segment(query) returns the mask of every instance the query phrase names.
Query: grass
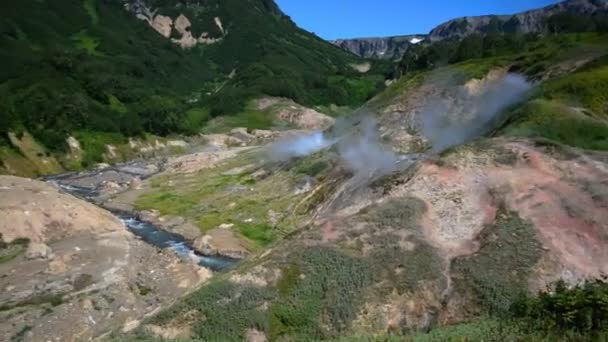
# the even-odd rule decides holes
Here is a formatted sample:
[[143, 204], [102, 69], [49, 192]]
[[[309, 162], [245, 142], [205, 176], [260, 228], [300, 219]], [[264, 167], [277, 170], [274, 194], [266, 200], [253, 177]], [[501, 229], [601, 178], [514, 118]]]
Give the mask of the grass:
[[[40, 175], [45, 174], [62, 172], [62, 167], [46, 148], [36, 141], [31, 135], [24, 131], [22, 134], [16, 134], [10, 133], [9, 136], [10, 141], [15, 150], [23, 157], [28, 160], [31, 165], [33, 165], [33, 172]], [[23, 167], [27, 167], [25, 163], [12, 159]]]
[[238, 227], [239, 232], [244, 236], [255, 243], [259, 247], [264, 247], [276, 240], [276, 233], [270, 225], [264, 224], [243, 224]]
[[0, 146], [0, 159], [2, 163], [0, 170], [3, 173], [15, 175], [19, 175], [25, 177], [36, 177], [41, 173], [33, 163], [13, 148], [8, 146]]
[[52, 306], [58, 306], [64, 303], [63, 298], [63, 294], [42, 294], [32, 297], [28, 298], [19, 302], [11, 304], [6, 304], [0, 305], [0, 312], [5, 311], [11, 310], [15, 308], [27, 306], [35, 306], [44, 305], [48, 304]]
[[401, 78], [387, 88], [368, 103], [372, 108], [383, 107], [385, 106], [395, 99], [406, 94], [420, 86], [425, 81], [429, 74], [422, 72], [417, 72], [412, 74]]
[[608, 122], [589, 116], [558, 101], [534, 100], [521, 106], [511, 114], [511, 121], [502, 132], [507, 135], [523, 137], [541, 137], [572, 146], [586, 149], [599, 150], [608, 150]]
[[288, 336], [307, 336], [314, 338], [325, 338], [337, 335], [347, 330], [357, 311], [357, 307], [361, 299], [362, 292], [370, 282], [368, 267], [364, 260], [352, 257], [331, 248], [310, 247], [291, 254], [289, 263], [291, 267], [286, 270], [279, 284], [281, 296], [271, 307], [271, 339], [278, 339]]
[[23, 252], [21, 251], [17, 251], [12, 253], [3, 255], [0, 256], [0, 264], [8, 262], [14, 259]]
[[560, 100], [573, 106], [583, 107], [596, 114], [598, 118], [608, 119], [608, 64], [592, 70], [574, 73], [543, 84], [539, 87], [537, 96], [551, 100]]
[[229, 131], [234, 128], [241, 127], [252, 129], [269, 129], [274, 126], [275, 123], [273, 118], [264, 112], [255, 110], [247, 110], [235, 115], [221, 117], [210, 121], [208, 125], [203, 130], [204, 133], [220, 133]]
[[330, 156], [328, 156], [322, 151], [310, 156], [305, 157], [298, 160], [293, 165], [292, 169], [296, 174], [300, 174], [309, 176], [314, 178], [321, 179], [325, 177], [330, 170], [333, 163]]
[[509, 62], [508, 58], [502, 57], [494, 57], [492, 58], [487, 58], [471, 60], [458, 63], [451, 66], [450, 65], [450, 69], [459, 73], [458, 78], [461, 79], [461, 83], [465, 83], [467, 81], [471, 79], [480, 79], [486, 76], [491, 70], [502, 67], [506, 66]]
[[496, 222], [483, 230], [480, 238], [482, 246], [478, 252], [470, 256], [460, 257], [453, 260], [451, 268], [456, 290], [464, 296], [476, 300], [483, 311], [493, 315], [499, 315], [508, 311], [512, 304], [527, 292], [527, 279], [533, 267], [541, 257], [541, 245], [537, 240], [531, 224], [522, 220], [515, 213], [499, 210]]
[[[252, 249], [260, 249], [281, 238], [297, 228], [298, 218], [306, 216], [308, 212], [297, 214], [293, 209], [304, 195], [294, 195], [293, 190], [299, 175], [295, 170], [279, 168], [275, 165], [263, 165], [255, 163], [262, 157], [256, 151], [239, 154], [214, 168], [203, 170], [197, 174], [160, 177], [151, 179], [152, 191], [141, 196], [136, 202], [137, 210], [156, 209], [163, 215], [171, 215], [184, 217], [197, 224], [203, 233], [222, 224], [233, 224], [232, 230], [250, 243]], [[270, 177], [257, 179], [251, 175], [260, 168], [276, 168]], [[280, 217], [276, 223], [271, 218], [271, 210]], [[234, 174], [235, 170], [241, 170], [241, 173]]]
[[110, 110], [115, 111], [119, 113], [124, 114], [128, 111], [128, 109], [116, 96], [112, 95], [108, 95], [108, 105]]
[[[211, 283], [189, 295], [178, 303], [163, 311], [147, 323], [162, 324], [179, 317], [183, 313], [195, 310], [197, 319], [193, 324], [193, 337], [209, 341], [237, 341], [244, 340], [246, 329], [253, 328], [267, 332], [269, 328], [265, 312], [258, 309], [265, 302], [274, 299], [274, 293], [268, 289], [235, 285], [224, 279], [213, 279]], [[143, 338], [146, 333], [140, 332]]]
[[99, 57], [104, 55], [96, 49], [100, 44], [99, 38], [94, 37], [90, 35], [84, 29], [71, 37], [74, 42], [76, 50], [77, 49], [85, 51], [88, 55]]
[[138, 199], [136, 207], [140, 210], [145, 209], [157, 208], [162, 215], [185, 215], [192, 207], [196, 205], [196, 202], [184, 196], [168, 191], [162, 191], [146, 194]]
[[[127, 143], [126, 139], [121, 135], [116, 133], [107, 133], [87, 131], [79, 131], [74, 134], [75, 138], [80, 142], [84, 152], [82, 159], [82, 166], [89, 167], [97, 163], [104, 162], [104, 155], [107, 151], [107, 145], [119, 146]], [[119, 159], [125, 156], [118, 156]]]
[[[374, 270], [372, 278], [376, 284], [375, 289], [378, 295], [382, 297], [396, 290], [399, 294], [415, 292], [423, 284], [435, 283], [440, 287], [445, 287], [445, 280], [442, 272], [445, 266], [441, 258], [433, 247], [429, 245], [421, 235], [420, 220], [427, 209], [425, 203], [416, 198], [402, 198], [400, 199], [392, 199], [379, 205], [369, 207], [360, 213], [363, 221], [368, 222], [367, 229], [363, 232], [351, 233], [349, 237], [357, 239], [359, 235], [364, 234], [373, 237], [368, 240], [362, 242], [373, 247], [367, 260]], [[409, 233], [409, 237], [405, 239], [396, 234], [404, 231]], [[408, 249], [401, 246], [405, 241], [412, 247]], [[403, 269], [403, 272], [395, 272], [396, 269]]]

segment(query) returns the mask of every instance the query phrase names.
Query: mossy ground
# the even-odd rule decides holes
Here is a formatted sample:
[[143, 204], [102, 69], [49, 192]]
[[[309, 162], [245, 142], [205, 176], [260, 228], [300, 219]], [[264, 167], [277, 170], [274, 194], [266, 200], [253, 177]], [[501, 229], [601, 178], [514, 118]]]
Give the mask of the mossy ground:
[[[281, 164], [264, 162], [265, 150], [257, 150], [245, 152], [215, 168], [204, 170], [196, 174], [186, 175], [179, 174], [156, 177], [151, 180], [152, 190], [138, 199], [135, 206], [140, 210], [155, 209], [164, 215], [182, 216], [196, 223], [203, 232], [217, 227], [222, 224], [233, 224], [233, 230], [252, 242], [254, 248], [263, 247], [297, 229], [307, 216], [308, 212], [296, 209], [300, 208], [299, 203], [307, 194], [295, 194], [294, 190], [297, 183], [304, 174], [314, 175], [321, 179], [321, 175], [329, 166], [319, 155]], [[263, 168], [270, 174], [265, 178], [257, 179], [252, 175]]]

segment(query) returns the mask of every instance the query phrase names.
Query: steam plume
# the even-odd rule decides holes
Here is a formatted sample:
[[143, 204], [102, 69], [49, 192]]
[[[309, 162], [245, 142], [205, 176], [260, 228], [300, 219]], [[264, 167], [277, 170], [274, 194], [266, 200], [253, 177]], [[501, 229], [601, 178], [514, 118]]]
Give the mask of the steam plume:
[[504, 78], [486, 83], [481, 91], [473, 93], [462, 86], [453, 94], [432, 100], [425, 107], [420, 114], [422, 134], [433, 144], [433, 152], [439, 152], [482, 135], [491, 127], [497, 115], [510, 106], [524, 99], [525, 95], [532, 87], [523, 77], [515, 74], [507, 74]]

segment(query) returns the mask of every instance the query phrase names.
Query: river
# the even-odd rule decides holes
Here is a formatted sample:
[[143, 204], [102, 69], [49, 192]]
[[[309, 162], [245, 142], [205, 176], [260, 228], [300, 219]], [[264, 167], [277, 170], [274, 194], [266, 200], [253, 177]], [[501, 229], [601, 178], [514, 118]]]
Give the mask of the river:
[[[172, 250], [175, 254], [184, 259], [198, 258], [198, 264], [215, 271], [225, 270], [236, 264], [239, 260], [223, 256], [204, 255], [195, 251], [185, 238], [179, 235], [166, 231], [151, 223], [141, 220], [136, 213], [123, 211], [109, 210], [126, 225], [129, 231], [151, 245], [159, 248]], [[142, 179], [149, 177], [159, 170], [155, 169], [149, 172], [145, 172], [146, 168], [138, 167], [131, 162], [122, 166], [115, 166], [100, 170], [86, 171], [78, 173], [68, 173], [46, 177], [43, 180], [52, 184], [65, 192], [108, 210], [98, 203], [101, 184], [108, 179], [127, 179], [136, 176]]]

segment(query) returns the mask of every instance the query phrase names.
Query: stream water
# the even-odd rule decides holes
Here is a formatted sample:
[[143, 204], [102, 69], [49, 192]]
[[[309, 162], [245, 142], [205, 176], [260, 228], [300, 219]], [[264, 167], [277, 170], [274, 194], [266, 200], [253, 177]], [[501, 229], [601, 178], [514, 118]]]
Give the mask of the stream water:
[[123, 212], [113, 212], [129, 229], [134, 234], [140, 237], [143, 241], [160, 248], [173, 250], [179, 256], [183, 258], [189, 258], [194, 254], [199, 260], [199, 265], [209, 268], [215, 271], [223, 270], [235, 264], [238, 260], [221, 256], [208, 256], [197, 253], [185, 239], [179, 235], [171, 233], [161, 229], [150, 223], [142, 221], [132, 214]]
[[[196, 252], [188, 242], [180, 235], [171, 233], [162, 229], [151, 223], [143, 221], [134, 213], [128, 212], [111, 211], [116, 217], [120, 219], [133, 234], [139, 237], [145, 242], [158, 248], [171, 250], [178, 256], [185, 259], [189, 259], [194, 256], [198, 258], [200, 265], [216, 271], [220, 271], [228, 268], [236, 264], [239, 260], [227, 257], [206, 255]], [[89, 202], [98, 205], [94, 200], [100, 195], [97, 187], [89, 186], [82, 186], [70, 184], [71, 173], [63, 175], [58, 175], [46, 178], [45, 180], [53, 184], [64, 191]]]

